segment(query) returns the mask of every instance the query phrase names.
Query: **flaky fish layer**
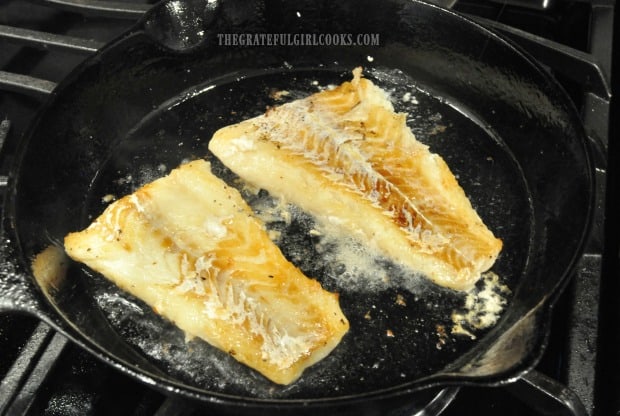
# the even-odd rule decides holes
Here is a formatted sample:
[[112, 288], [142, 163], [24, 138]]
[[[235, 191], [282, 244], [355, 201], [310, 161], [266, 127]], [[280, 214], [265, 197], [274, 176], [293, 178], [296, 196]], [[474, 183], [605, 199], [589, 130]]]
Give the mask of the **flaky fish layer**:
[[483, 223], [443, 159], [417, 140], [406, 124], [406, 115], [396, 113], [385, 92], [363, 77], [360, 68], [354, 70], [353, 81], [271, 109], [264, 115], [225, 127], [216, 132], [208, 148], [227, 166], [245, 180], [295, 204], [319, 218], [341, 226], [382, 251], [385, 255], [425, 275], [437, 284], [455, 289], [468, 289], [477, 281], [482, 273], [493, 265], [503, 245]]
[[318, 282], [309, 278], [287, 261], [238, 193], [212, 174], [206, 161], [193, 161], [174, 170], [168, 175], [113, 203], [84, 231], [69, 234], [65, 239], [65, 249], [69, 256], [99, 272], [125, 290], [141, 299], [192, 337], [197, 336], [258, 371], [276, 383], [287, 384], [297, 379], [304, 369], [320, 360], [336, 347], [348, 329], [348, 323], [339, 306], [337, 295], [324, 291]]

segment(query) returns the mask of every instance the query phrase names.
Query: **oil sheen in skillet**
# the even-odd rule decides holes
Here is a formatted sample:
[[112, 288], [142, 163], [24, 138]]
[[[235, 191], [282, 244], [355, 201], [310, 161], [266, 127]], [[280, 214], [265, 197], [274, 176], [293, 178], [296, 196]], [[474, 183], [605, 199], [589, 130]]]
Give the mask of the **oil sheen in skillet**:
[[[339, 292], [341, 305], [351, 324], [351, 330], [330, 356], [311, 368], [292, 386], [277, 387], [221, 352], [199, 341], [186, 342], [182, 332], [150, 311], [142, 302], [120, 291], [99, 275], [84, 276], [93, 296], [113, 327], [128, 343], [181, 382], [207, 390], [254, 397], [283, 398], [335, 397], [395, 386], [436, 372], [471, 348], [476, 341], [470, 335], [483, 338], [485, 331], [466, 327], [464, 333], [452, 334], [454, 312], [460, 312], [466, 301], [466, 295], [440, 288], [422, 279], [414, 279], [406, 272], [382, 257], [316, 223], [313, 219], [294, 207], [274, 199], [266, 192], [247, 187], [207, 151], [208, 140], [218, 128], [261, 114], [266, 107], [303, 97], [329, 85], [336, 85], [349, 78], [351, 67], [340, 71], [287, 71], [198, 87], [156, 109], [126, 137], [119, 140], [93, 182], [83, 221], [86, 225], [99, 214], [110, 200], [128, 193], [164, 174], [185, 160], [203, 157], [211, 161], [214, 173], [242, 191], [250, 205], [262, 216], [283, 253], [309, 276], [317, 278], [327, 290]], [[506, 245], [493, 270], [501, 277], [500, 284], [513, 287], [525, 257], [516, 247], [527, 247], [529, 215], [528, 194], [519, 168], [503, 143], [471, 115], [460, 111], [457, 103], [449, 103], [398, 71], [371, 68], [365, 75], [391, 94], [395, 110], [409, 113], [408, 123], [418, 139], [445, 159], [484, 221]], [[505, 290], [494, 301], [510, 298]], [[472, 295], [472, 301], [479, 304], [483, 297]]]

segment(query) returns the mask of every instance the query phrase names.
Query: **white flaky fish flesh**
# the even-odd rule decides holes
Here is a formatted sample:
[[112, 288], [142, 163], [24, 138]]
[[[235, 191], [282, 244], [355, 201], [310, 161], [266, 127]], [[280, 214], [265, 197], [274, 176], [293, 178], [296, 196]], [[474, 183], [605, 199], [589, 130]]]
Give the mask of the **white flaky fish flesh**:
[[387, 257], [427, 277], [439, 285], [459, 290], [470, 289], [484, 272], [493, 265], [502, 247], [502, 241], [494, 236], [480, 218], [444, 160], [417, 140], [406, 123], [406, 115], [395, 112], [387, 94], [361, 75], [361, 68], [356, 68], [352, 81], [270, 109], [263, 115], [217, 130], [208, 147], [224, 164], [246, 181], [294, 204], [318, 218], [340, 227], [380, 250]]
[[296, 380], [306, 368], [324, 358], [337, 346], [350, 325], [340, 309], [338, 295], [323, 290], [319, 282], [307, 277], [285, 258], [237, 191], [212, 174], [209, 162], [198, 160], [183, 165], [161, 178], [114, 202], [85, 230], [67, 235], [64, 243], [67, 254], [72, 258], [87, 265], [150, 306], [158, 313], [174, 323], [190, 337], [199, 337], [277, 383], [288, 384]]

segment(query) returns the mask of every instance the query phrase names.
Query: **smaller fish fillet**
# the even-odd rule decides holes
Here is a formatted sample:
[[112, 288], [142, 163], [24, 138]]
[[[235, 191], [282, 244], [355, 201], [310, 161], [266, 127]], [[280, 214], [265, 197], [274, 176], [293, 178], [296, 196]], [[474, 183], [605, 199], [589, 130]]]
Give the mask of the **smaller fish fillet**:
[[248, 182], [299, 206], [318, 218], [344, 228], [397, 262], [423, 274], [439, 285], [459, 290], [470, 289], [484, 272], [493, 265], [503, 245], [484, 224], [443, 159], [417, 140], [406, 124], [406, 116], [395, 112], [385, 92], [361, 75], [361, 68], [356, 68], [352, 81], [322, 92], [269, 109], [265, 114], [218, 130], [210, 141], [209, 148], [225, 165]]
[[238, 192], [213, 175], [208, 162], [197, 160], [181, 166], [168, 175], [149, 184], [113, 203], [85, 230], [67, 235], [65, 239], [65, 250], [70, 257], [87, 265], [148, 304], [157, 312], [174, 323], [190, 337], [199, 337], [261, 373], [275, 383], [288, 384], [296, 380], [306, 368], [328, 355], [338, 344], [350, 326], [339, 306], [338, 295], [323, 290], [320, 283], [307, 277], [284, 257]]

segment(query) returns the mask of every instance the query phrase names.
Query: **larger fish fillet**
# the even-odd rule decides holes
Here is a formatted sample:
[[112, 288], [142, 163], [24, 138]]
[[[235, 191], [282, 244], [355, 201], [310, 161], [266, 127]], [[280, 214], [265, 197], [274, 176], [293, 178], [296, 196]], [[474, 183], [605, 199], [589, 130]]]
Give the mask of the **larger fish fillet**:
[[237, 191], [213, 175], [206, 161], [193, 161], [113, 203], [87, 229], [65, 236], [65, 249], [68, 255], [102, 274], [123, 289], [141, 299], [192, 337], [197, 336], [258, 371], [276, 383], [287, 384], [296, 380], [307, 367], [322, 359], [334, 349], [350, 326], [339, 306], [338, 296], [322, 289], [320, 283], [305, 276], [283, 256]]
[[417, 140], [406, 124], [406, 114], [395, 113], [387, 94], [361, 75], [361, 68], [356, 68], [353, 80], [336, 87], [268, 110], [265, 114], [218, 130], [210, 141], [209, 148], [224, 164], [245, 180], [293, 203], [319, 218], [344, 228], [397, 262], [423, 274], [439, 285], [460, 290], [470, 289], [484, 272], [493, 265], [503, 245], [484, 224], [443, 159]]

